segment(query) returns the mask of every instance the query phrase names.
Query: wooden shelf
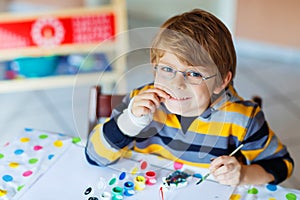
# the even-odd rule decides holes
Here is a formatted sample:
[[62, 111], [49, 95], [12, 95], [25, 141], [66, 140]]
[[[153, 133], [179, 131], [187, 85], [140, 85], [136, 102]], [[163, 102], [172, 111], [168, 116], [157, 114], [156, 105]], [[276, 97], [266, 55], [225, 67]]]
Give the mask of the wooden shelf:
[[[114, 56], [119, 57], [127, 52], [128, 39], [125, 33], [127, 29], [127, 23], [126, 4], [125, 0], [111, 0], [110, 4], [92, 8], [82, 8], [57, 11], [26, 13], [0, 13], [0, 35], [2, 34], [0, 41], [0, 61], [7, 61], [22, 57], [30, 57], [54, 55], [67, 55], [79, 53], [99, 53], [114, 54]], [[75, 86], [84, 85], [91, 85], [105, 84], [109, 89], [119, 79], [126, 70], [126, 57], [123, 56], [116, 61], [112, 67], [112, 71], [106, 72], [97, 72], [74, 75], [62, 75], [39, 78], [34, 78], [11, 80], [4, 80], [0, 81], [0, 93], [9, 92], [13, 92]], [[124, 34], [118, 37], [119, 32]]]
[[49, 89], [63, 87], [73, 87], [85, 85], [90, 85], [90, 86], [102, 83], [109, 84], [113, 84], [116, 79], [118, 78], [116, 73], [108, 72], [94, 72], [96, 73], [91, 73], [72, 75], [63, 75], [53, 76], [38, 78], [18, 79], [12, 80], [4, 80], [0, 81], [0, 93], [9, 92], [15, 92], [33, 90]]

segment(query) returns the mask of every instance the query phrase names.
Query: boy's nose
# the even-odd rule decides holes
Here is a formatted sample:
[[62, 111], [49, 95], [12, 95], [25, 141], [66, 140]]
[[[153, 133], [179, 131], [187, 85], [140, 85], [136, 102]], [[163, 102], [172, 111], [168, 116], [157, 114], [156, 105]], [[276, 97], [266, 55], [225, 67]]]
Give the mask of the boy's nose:
[[185, 78], [183, 74], [183, 73], [178, 72], [174, 75], [176, 76], [172, 79], [172, 85], [176, 87], [178, 89], [185, 89], [186, 87]]

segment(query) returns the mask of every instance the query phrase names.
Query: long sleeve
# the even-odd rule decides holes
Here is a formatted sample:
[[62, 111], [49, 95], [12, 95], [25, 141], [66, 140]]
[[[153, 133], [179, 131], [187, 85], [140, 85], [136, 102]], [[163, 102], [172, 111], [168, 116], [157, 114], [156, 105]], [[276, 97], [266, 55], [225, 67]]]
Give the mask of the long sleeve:
[[123, 110], [127, 108], [129, 101], [129, 96], [126, 96], [123, 101], [120, 105], [113, 109], [112, 116], [107, 121], [103, 123], [99, 123], [93, 130], [90, 134], [88, 140], [85, 151], [87, 160], [92, 164], [101, 166], [105, 166], [113, 163], [117, 161], [122, 156], [127, 153], [133, 140], [133, 138], [125, 135], [121, 132], [116, 122], [119, 115], [122, 114]]
[[283, 181], [291, 175], [293, 170], [294, 163], [287, 150], [286, 146], [283, 145], [279, 139], [269, 127], [266, 121], [263, 113], [258, 106], [253, 111], [253, 116], [250, 118], [249, 125], [247, 128], [247, 132], [244, 138], [244, 147], [242, 152], [249, 164], [257, 164], [264, 168], [267, 172], [272, 174], [275, 178], [274, 184], [278, 184]]

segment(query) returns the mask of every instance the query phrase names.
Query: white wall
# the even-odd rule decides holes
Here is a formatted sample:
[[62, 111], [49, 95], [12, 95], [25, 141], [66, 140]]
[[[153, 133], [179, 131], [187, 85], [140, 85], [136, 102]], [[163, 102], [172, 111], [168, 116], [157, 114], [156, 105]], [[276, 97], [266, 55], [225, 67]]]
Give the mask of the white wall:
[[146, 20], [163, 22], [167, 19], [172, 16], [183, 12], [192, 10], [194, 8], [201, 8], [208, 11], [213, 13], [223, 21], [228, 27], [233, 34], [234, 30], [235, 18], [236, 8], [236, 0], [225, 0], [227, 1], [221, 0], [127, 0], [127, 5], [128, 13], [131, 18], [138, 18], [141, 20]]

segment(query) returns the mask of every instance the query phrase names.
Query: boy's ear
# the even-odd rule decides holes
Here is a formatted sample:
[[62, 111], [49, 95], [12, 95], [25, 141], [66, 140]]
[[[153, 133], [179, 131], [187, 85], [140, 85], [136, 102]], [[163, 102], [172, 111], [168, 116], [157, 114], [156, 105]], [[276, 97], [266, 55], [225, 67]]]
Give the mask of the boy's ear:
[[233, 72], [229, 71], [224, 79], [223, 79], [221, 84], [217, 86], [214, 90], [214, 94], [218, 94], [225, 89], [232, 79], [232, 73]]

